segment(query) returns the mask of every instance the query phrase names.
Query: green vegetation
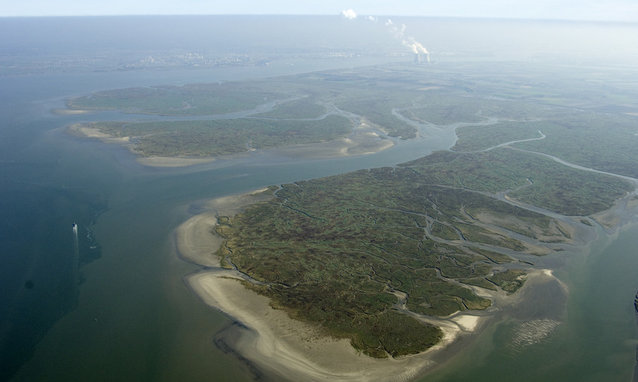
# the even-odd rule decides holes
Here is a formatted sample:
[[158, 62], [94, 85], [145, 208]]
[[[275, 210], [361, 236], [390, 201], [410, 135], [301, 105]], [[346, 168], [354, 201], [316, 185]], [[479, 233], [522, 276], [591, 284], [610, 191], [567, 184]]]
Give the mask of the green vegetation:
[[453, 150], [460, 152], [479, 151], [505, 142], [540, 137], [539, 131], [546, 135], [546, 139], [517, 143], [512, 146], [549, 154], [580, 165], [627, 176], [638, 177], [638, 168], [634, 165], [638, 160], [638, 151], [633, 149], [638, 143], [636, 126], [638, 118], [626, 115], [611, 115], [579, 111], [574, 113], [561, 112], [544, 115], [547, 120], [520, 122], [508, 122], [485, 126], [471, 126], [459, 128], [457, 132], [459, 138]]
[[402, 111], [403, 115], [408, 118], [423, 123], [431, 123], [439, 125], [443, 125], [461, 122], [478, 122], [484, 120], [484, 116], [479, 114], [480, 106], [476, 103], [466, 101], [475, 101], [472, 99], [466, 99], [459, 97], [439, 97], [435, 98], [428, 98], [428, 102], [426, 106], [408, 108]]
[[417, 135], [415, 128], [400, 120], [392, 114], [393, 104], [397, 103], [391, 103], [385, 98], [378, 98], [378, 95], [374, 96], [347, 98], [349, 97], [340, 97], [344, 100], [338, 101], [338, 106], [347, 111], [360, 115], [365, 116], [366, 120], [375, 124], [383, 128], [389, 136], [400, 137], [406, 139], [413, 138]]
[[503, 272], [496, 272], [491, 276], [486, 279], [492, 282], [497, 285], [502, 289], [510, 294], [516, 292], [524, 283], [524, 277], [526, 273], [521, 270], [507, 270]]
[[452, 150], [459, 152], [468, 152], [484, 150], [505, 143], [517, 140], [540, 138], [539, 131], [543, 132], [547, 130], [550, 124], [546, 122], [503, 122], [492, 125], [482, 126], [467, 126], [457, 129], [458, 140]]
[[[500, 285], [507, 291], [514, 291], [514, 280], [505, 276], [494, 276], [491, 268], [512, 259], [499, 253], [482, 249], [478, 245], [487, 245], [494, 248], [523, 250], [526, 244], [499, 233], [507, 226], [496, 221], [481, 222], [479, 217], [485, 210], [506, 220], [512, 215], [536, 229], [518, 227], [532, 240], [537, 230], [560, 241], [566, 239], [551, 218], [512, 206], [480, 193], [428, 184], [428, 178], [420, 175], [418, 164], [399, 167], [364, 170], [338, 176], [283, 185], [272, 200], [254, 205], [235, 217], [219, 219], [217, 232], [227, 240], [218, 253], [227, 265], [231, 264], [265, 285], [253, 287], [274, 300], [273, 304], [289, 311], [292, 316], [319, 324], [333, 336], [350, 338], [353, 346], [372, 356], [411, 354], [426, 349], [440, 337], [438, 329], [422, 324], [392, 307], [400, 302], [394, 293], [406, 294], [405, 308], [419, 314], [445, 316], [457, 311], [483, 309], [490, 307], [490, 300], [478, 296], [458, 282], [495, 289]], [[400, 332], [401, 341], [390, 342], [399, 327], [412, 329]]]
[[290, 119], [297, 119], [320, 118], [326, 111], [326, 107], [320, 104], [315, 100], [309, 97], [304, 97], [304, 98], [281, 103], [275, 107], [275, 109], [269, 112], [257, 114], [254, 116], [261, 118]]
[[222, 84], [197, 84], [181, 86], [162, 86], [143, 88], [131, 88], [98, 92], [90, 95], [76, 98], [67, 101], [67, 107], [72, 109], [89, 110], [118, 110], [127, 113], [159, 114], [164, 115], [205, 115], [235, 112], [253, 108], [261, 104], [281, 99], [281, 94], [245, 83], [224, 83]]
[[115, 137], [130, 137], [136, 151], [145, 156], [178, 156], [199, 157], [218, 156], [238, 153], [253, 149], [260, 149], [306, 143], [316, 143], [339, 138], [347, 135], [352, 130], [352, 124], [348, 119], [338, 116], [328, 116], [320, 120], [298, 121], [278, 121], [267, 119], [243, 119], [196, 121], [129, 123], [119, 122], [104, 122], [90, 123], [89, 126]]
[[[638, 141], [636, 125], [638, 121], [638, 93], [629, 73], [622, 73], [614, 69], [593, 71], [587, 68], [565, 67], [527, 67], [523, 70], [514, 66], [498, 65], [498, 69], [485, 67], [480, 68], [461, 64], [462, 73], [457, 79], [475, 98], [492, 101], [496, 105], [512, 105], [510, 117], [497, 110], [491, 115], [539, 124], [534, 130], [540, 130], [548, 137], [544, 140], [521, 143], [514, 146], [552, 155], [573, 163], [609, 172], [638, 178], [638, 152], [635, 148]], [[464, 141], [464, 129], [459, 129], [460, 141]], [[504, 125], [500, 132], [508, 134], [509, 127]]]
[[634, 188], [630, 183], [615, 177], [570, 168], [545, 157], [503, 148], [487, 152], [469, 153], [440, 152], [405, 164], [416, 171], [429, 183], [445, 185], [452, 187], [493, 193], [510, 190], [508, 196], [521, 201], [567, 215], [589, 215], [610, 208], [615, 200]]
[[638, 144], [638, 117], [623, 115], [610, 115], [601, 113], [582, 112], [565, 115], [549, 128], [542, 130], [548, 137], [542, 141], [535, 141], [516, 144], [516, 146], [529, 150], [546, 153], [583, 166], [622, 175], [638, 178], [638, 152], [636, 148]]

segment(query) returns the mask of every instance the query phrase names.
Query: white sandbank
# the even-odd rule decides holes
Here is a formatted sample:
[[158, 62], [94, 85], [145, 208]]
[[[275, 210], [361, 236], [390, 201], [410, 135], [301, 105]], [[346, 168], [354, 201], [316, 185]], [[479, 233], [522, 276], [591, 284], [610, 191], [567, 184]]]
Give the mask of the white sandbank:
[[138, 163], [146, 166], [155, 167], [183, 167], [200, 164], [213, 162], [216, 158], [210, 157], [195, 158], [177, 157], [168, 157], [153, 156], [149, 157], [138, 157], [137, 159]]
[[214, 228], [217, 223], [217, 219], [214, 213], [210, 212], [206, 212], [195, 216], [180, 225], [176, 231], [178, 250], [182, 256], [189, 260], [198, 264], [210, 267], [219, 267], [219, 260], [214, 252], [221, 246], [223, 239], [214, 233]]
[[92, 111], [90, 110], [76, 109], [54, 109], [51, 111], [55, 114], [60, 115], [79, 115], [92, 113]]
[[477, 327], [479, 323], [480, 319], [481, 318], [477, 316], [465, 315], [460, 315], [452, 319], [461, 327], [461, 329], [467, 332], [471, 332], [475, 330]]

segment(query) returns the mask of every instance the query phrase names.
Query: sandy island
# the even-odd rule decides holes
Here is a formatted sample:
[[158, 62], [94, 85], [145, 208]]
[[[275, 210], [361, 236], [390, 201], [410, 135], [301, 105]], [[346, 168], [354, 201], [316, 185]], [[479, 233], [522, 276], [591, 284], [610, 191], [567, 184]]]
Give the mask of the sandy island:
[[[387, 149], [395, 145], [394, 141], [386, 136], [378, 127], [373, 126], [365, 121], [362, 121], [354, 128], [349, 136], [324, 142], [293, 145], [273, 148], [264, 150], [273, 151], [281, 155], [295, 158], [318, 159], [349, 156], [373, 154]], [[115, 137], [103, 132], [97, 128], [92, 127], [79, 123], [68, 127], [68, 132], [75, 136], [97, 139], [105, 143], [113, 143], [122, 145], [137, 156], [138, 163], [152, 167], [182, 167], [213, 162], [218, 157], [178, 157], [146, 156], [140, 155], [131, 137]], [[68, 114], [82, 114], [88, 112], [83, 110], [68, 110]], [[240, 154], [244, 154], [257, 150], [252, 149]], [[59, 114], [65, 111], [60, 109]]]
[[[352, 347], [347, 339], [336, 339], [322, 335], [316, 326], [291, 319], [286, 312], [272, 308], [267, 297], [258, 294], [244, 287], [242, 283], [246, 276], [236, 271], [219, 268], [219, 260], [215, 254], [223, 239], [214, 234], [214, 227], [217, 223], [216, 216], [226, 216], [236, 214], [246, 206], [273, 197], [263, 189], [247, 194], [224, 197], [208, 201], [204, 207], [204, 212], [189, 219], [176, 229], [176, 239], [179, 252], [186, 259], [209, 268], [187, 277], [187, 282], [206, 304], [220, 310], [247, 328], [239, 332], [238, 338], [233, 338], [232, 348], [262, 370], [290, 380], [334, 381], [405, 381], [413, 379], [439, 364], [441, 360], [434, 361], [435, 356], [462, 336], [476, 332], [492, 312], [501, 310], [505, 306], [520, 302], [522, 294], [508, 295], [502, 291], [497, 292], [477, 287], [471, 287], [479, 295], [490, 298], [495, 303], [488, 311], [476, 313], [458, 312], [450, 316], [441, 318], [417, 316], [421, 320], [439, 326], [445, 335], [440, 343], [422, 353], [398, 358], [378, 359], [369, 357], [358, 352]], [[548, 270], [536, 270], [529, 273], [523, 290], [534, 284], [556, 278]]]

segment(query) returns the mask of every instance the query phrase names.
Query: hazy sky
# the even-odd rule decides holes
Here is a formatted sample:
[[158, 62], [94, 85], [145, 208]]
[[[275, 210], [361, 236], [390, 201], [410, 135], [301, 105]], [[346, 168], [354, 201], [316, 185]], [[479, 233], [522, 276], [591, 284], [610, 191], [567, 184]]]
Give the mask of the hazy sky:
[[638, 0], [444, 0], [257, 0], [68, 0], [0, 0], [0, 16], [48, 16], [71, 15], [135, 15], [166, 14], [315, 14], [336, 15], [345, 9], [353, 9], [360, 15], [404, 15], [514, 18], [584, 20], [617, 21], [629, 21], [638, 22]]

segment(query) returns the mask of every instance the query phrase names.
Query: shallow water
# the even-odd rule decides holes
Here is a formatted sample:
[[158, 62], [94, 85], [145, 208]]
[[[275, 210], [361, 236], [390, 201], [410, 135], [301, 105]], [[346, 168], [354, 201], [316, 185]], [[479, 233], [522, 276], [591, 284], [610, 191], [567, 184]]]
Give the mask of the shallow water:
[[[569, 291], [566, 305], [556, 303], [556, 293], [541, 290], [536, 292], [536, 298], [529, 301], [526, 312], [514, 311], [503, 317], [501, 321], [484, 332], [465, 350], [433, 375], [426, 377], [422, 381], [484, 381], [507, 380], [533, 381], [546, 380], [573, 381], [631, 381], [633, 373], [637, 335], [633, 298], [638, 285], [638, 280], [630, 270], [638, 268], [638, 224], [616, 235], [604, 236], [594, 242], [589, 252], [568, 254], [566, 263], [556, 275], [566, 284]], [[553, 309], [548, 310], [543, 308], [553, 305]]]

